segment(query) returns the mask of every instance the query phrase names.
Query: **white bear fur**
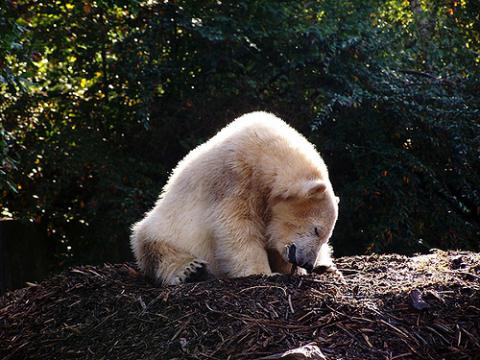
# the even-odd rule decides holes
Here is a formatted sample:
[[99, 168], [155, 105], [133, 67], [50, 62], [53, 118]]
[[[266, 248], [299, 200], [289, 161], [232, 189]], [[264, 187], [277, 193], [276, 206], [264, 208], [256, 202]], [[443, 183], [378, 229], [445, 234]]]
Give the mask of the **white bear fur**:
[[329, 180], [326, 165], [312, 144], [282, 120], [271, 114], [263, 112], [255, 112], [241, 116], [219, 132], [212, 138], [190, 152], [174, 169], [157, 202], [144, 218], [132, 227], [131, 246], [140, 269], [147, 275], [164, 284], [179, 284], [204, 265], [214, 277], [241, 277], [255, 274], [290, 273], [291, 267], [285, 247], [295, 242], [299, 256], [318, 265], [333, 266], [327, 242], [331, 235], [338, 213], [338, 203]]

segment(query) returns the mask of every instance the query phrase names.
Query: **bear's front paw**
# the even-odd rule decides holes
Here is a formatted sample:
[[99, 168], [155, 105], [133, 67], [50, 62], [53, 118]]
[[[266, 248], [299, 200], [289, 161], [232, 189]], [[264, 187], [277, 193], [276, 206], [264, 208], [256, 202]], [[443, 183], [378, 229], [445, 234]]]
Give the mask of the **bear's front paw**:
[[196, 259], [189, 263], [183, 273], [181, 277], [183, 282], [189, 283], [194, 282], [204, 281], [209, 279], [210, 275], [207, 269], [207, 262], [200, 260]]
[[338, 279], [341, 283], [345, 283], [345, 281], [342, 273], [339, 269], [338, 271], [337, 267], [333, 264], [329, 265], [322, 265], [316, 266], [313, 270], [314, 273], [319, 274], [324, 274], [324, 273], [333, 275], [335, 277], [334, 278]]
[[335, 271], [336, 269], [336, 267], [332, 265], [319, 265], [314, 268], [312, 272], [318, 274], [330, 273]]

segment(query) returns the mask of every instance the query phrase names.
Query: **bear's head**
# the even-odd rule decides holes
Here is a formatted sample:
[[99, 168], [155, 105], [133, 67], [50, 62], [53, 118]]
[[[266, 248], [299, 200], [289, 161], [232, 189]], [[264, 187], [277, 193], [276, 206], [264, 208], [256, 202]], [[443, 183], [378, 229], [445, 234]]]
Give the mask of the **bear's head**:
[[335, 196], [330, 181], [320, 180], [307, 180], [301, 181], [273, 199], [270, 209], [271, 213], [270, 221], [268, 225], [269, 246], [275, 249], [283, 256], [285, 260], [301, 267], [309, 271], [313, 270], [321, 246], [327, 243], [332, 234], [338, 215], [338, 208], [339, 198]]

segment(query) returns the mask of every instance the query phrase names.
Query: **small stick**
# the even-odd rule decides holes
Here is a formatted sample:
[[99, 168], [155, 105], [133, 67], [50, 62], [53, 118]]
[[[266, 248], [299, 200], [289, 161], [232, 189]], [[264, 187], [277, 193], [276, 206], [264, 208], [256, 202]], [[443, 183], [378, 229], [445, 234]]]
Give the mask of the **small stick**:
[[288, 301], [292, 314], [294, 313], [294, 310], [291, 299], [291, 295], [289, 293], [288, 297]]

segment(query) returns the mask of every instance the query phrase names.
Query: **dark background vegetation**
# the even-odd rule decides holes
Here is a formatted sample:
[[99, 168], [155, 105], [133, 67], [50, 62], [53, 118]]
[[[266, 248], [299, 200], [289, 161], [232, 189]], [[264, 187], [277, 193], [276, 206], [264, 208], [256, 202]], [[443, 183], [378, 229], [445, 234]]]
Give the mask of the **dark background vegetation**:
[[414, 253], [428, 251], [431, 247], [480, 250], [480, 2], [472, 0], [348, 1], [329, 0], [309, 1], [162, 1], [158, 2], [98, 0], [74, 1], [0, 0], [0, 92], [1, 216], [32, 223], [47, 237], [53, 270], [77, 263], [119, 262], [131, 257], [128, 244], [129, 226], [151, 207], [176, 161], [237, 116], [252, 110], [268, 110], [282, 117], [314, 142], [329, 166], [334, 187], [341, 198], [340, 218], [333, 239], [336, 255], [381, 252]]

